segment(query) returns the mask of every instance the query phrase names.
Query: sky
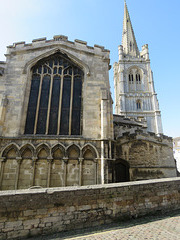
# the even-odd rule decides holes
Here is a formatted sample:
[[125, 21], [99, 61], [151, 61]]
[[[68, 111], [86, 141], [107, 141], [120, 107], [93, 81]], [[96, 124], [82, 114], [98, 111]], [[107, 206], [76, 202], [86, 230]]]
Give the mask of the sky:
[[[96, 44], [101, 45], [110, 50], [111, 65], [118, 60], [118, 47], [121, 43], [123, 22], [124, 6], [124, 0], [5, 0], [0, 0], [1, 20], [0, 43], [0, 61], [5, 61], [6, 46], [11, 45], [15, 42], [24, 41], [29, 44], [34, 39], [44, 37], [48, 39], [52, 39], [54, 35], [66, 35], [71, 42], [77, 39], [87, 41], [89, 46]], [[136, 38], [139, 49], [145, 44], [149, 45], [151, 63], [151, 67], [154, 75], [155, 88], [157, 93], [161, 112], [164, 134], [173, 137], [180, 137], [180, 73], [178, 72], [180, 68], [180, 17], [179, 13], [180, 5], [180, 0], [126, 0]], [[113, 74], [113, 67], [109, 73], [112, 96], [114, 99]]]

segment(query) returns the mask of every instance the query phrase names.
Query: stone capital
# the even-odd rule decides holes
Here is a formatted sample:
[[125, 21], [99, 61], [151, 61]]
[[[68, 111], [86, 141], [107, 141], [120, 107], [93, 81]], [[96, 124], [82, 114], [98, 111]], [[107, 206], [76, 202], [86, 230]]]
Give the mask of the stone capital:
[[51, 156], [47, 157], [47, 159], [48, 163], [52, 163], [53, 159], [53, 158], [54, 157]]
[[6, 157], [0, 157], [0, 162], [4, 162], [6, 159]]
[[38, 160], [38, 157], [32, 157], [32, 161], [35, 162]]
[[16, 157], [16, 160], [18, 164], [20, 164], [22, 160], [22, 157]]
[[63, 157], [64, 164], [65, 162], [67, 165], [68, 161], [68, 158], [67, 157]]
[[84, 158], [79, 157], [81, 158], [78, 159], [79, 163], [82, 163], [84, 159]]

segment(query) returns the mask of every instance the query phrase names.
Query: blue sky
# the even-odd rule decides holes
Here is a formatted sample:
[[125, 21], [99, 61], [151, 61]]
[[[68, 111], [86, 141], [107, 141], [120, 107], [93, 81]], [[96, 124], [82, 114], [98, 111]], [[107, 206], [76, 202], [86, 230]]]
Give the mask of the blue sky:
[[[123, 19], [124, 0], [5, 0], [7, 1], [0, 0], [1, 12], [0, 60], [4, 62], [5, 58], [6, 46], [10, 45], [14, 42], [23, 41], [30, 42], [36, 38], [47, 37], [47, 39], [52, 39], [54, 35], [67, 35], [70, 40], [78, 39], [87, 41], [89, 46], [96, 44], [101, 45], [110, 50], [111, 65], [118, 60], [118, 47], [121, 43]], [[150, 51], [151, 67], [153, 71], [156, 91], [158, 95], [159, 102], [162, 115], [164, 134], [174, 137], [180, 136], [180, 76], [179, 72], [180, 66], [180, 26], [179, 28], [180, 18], [179, 12], [180, 6], [180, 0], [158, 0], [127, 0], [127, 4], [139, 49], [148, 42]], [[113, 79], [113, 69], [111, 69], [109, 74], [112, 94], [114, 98]]]

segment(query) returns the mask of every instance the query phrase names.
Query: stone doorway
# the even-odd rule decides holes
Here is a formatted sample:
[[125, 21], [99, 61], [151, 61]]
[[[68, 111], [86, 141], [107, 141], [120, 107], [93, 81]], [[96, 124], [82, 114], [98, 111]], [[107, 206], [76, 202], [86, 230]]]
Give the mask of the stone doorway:
[[114, 181], [115, 183], [122, 182], [126, 182], [130, 180], [129, 177], [129, 164], [124, 160], [116, 160], [114, 166]]

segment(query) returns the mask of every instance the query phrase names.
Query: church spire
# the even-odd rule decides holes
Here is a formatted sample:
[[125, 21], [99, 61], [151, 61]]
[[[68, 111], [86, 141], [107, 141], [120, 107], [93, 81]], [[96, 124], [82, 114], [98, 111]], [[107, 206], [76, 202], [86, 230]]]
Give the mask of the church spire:
[[122, 43], [123, 49], [126, 54], [136, 57], [139, 56], [139, 50], [136, 41], [133, 29], [130, 18], [129, 13], [127, 7], [126, 1], [124, 0], [124, 15], [123, 26]]

